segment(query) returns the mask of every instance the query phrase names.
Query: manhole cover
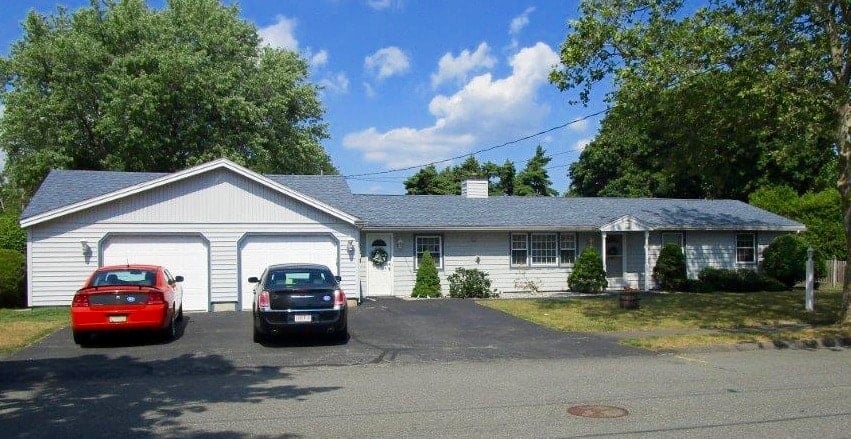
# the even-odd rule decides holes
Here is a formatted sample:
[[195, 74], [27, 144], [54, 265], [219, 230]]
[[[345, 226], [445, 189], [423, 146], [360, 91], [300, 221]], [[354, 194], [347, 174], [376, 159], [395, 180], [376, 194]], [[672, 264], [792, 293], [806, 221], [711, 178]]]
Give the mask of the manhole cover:
[[576, 416], [594, 418], [613, 418], [622, 417], [628, 415], [628, 411], [622, 408], [610, 406], [598, 405], [580, 405], [568, 408], [568, 413]]

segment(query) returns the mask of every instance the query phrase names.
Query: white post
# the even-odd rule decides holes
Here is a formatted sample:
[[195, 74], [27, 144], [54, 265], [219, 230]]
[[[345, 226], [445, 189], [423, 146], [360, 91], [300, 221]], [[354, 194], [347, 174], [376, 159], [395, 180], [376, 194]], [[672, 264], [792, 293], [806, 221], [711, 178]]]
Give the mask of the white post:
[[603, 270], [605, 273], [607, 271], [606, 260], [606, 240], [607, 236], [606, 232], [602, 232], [602, 238], [601, 255]]
[[648, 291], [649, 289], [650, 266], [649, 261], [649, 231], [645, 231], [644, 236], [644, 250], [645, 268], [644, 287], [644, 291]]
[[806, 274], [805, 306], [807, 311], [814, 312], [814, 295], [813, 291], [814, 287], [814, 270], [813, 257], [814, 249], [811, 247], [807, 249]]

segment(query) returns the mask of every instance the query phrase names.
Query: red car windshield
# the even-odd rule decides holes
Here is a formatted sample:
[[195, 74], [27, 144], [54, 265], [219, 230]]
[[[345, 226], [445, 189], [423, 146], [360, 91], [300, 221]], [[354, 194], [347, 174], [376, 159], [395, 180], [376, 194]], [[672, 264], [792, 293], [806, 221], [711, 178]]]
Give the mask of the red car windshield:
[[135, 286], [154, 286], [156, 282], [156, 272], [151, 270], [131, 269], [113, 269], [109, 270], [98, 271], [92, 279], [90, 283], [89, 287], [130, 285]]

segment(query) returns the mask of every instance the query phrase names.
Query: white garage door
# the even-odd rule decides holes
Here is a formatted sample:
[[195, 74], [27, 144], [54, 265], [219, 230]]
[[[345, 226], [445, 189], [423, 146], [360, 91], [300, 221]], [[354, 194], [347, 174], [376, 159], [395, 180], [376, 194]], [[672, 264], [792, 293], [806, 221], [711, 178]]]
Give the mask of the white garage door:
[[208, 277], [209, 251], [207, 243], [199, 236], [148, 236], [142, 235], [113, 236], [108, 238], [102, 247], [104, 265], [115, 265], [134, 263], [165, 266], [174, 276], [181, 275], [185, 279], [182, 285], [184, 293], [183, 306], [185, 311], [207, 311], [209, 307], [209, 281]]
[[338, 263], [339, 251], [337, 242], [328, 235], [259, 235], [246, 237], [243, 241], [239, 251], [240, 270], [239, 268], [242, 303], [242, 309], [251, 311], [253, 298], [252, 293], [254, 285], [248, 282], [248, 278], [254, 276], [259, 277], [267, 266], [275, 264], [290, 263], [315, 263], [328, 266], [334, 274], [338, 275]]

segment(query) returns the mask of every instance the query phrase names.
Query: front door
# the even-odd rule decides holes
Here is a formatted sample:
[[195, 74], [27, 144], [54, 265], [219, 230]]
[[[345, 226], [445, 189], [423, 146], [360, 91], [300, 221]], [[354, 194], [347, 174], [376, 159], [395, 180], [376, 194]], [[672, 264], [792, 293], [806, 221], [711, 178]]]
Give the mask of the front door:
[[388, 233], [377, 233], [366, 235], [367, 277], [367, 296], [388, 296], [393, 295], [393, 257], [392, 234]]
[[623, 234], [610, 234], [606, 236], [605, 246], [606, 244], [606, 276], [610, 278], [618, 278], [623, 277], [623, 265], [624, 257]]

